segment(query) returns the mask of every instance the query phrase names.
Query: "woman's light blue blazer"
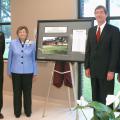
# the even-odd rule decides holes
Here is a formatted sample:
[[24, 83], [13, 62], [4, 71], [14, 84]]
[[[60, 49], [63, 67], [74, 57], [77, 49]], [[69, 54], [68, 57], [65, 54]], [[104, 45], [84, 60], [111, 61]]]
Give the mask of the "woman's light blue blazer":
[[9, 48], [8, 61], [8, 74], [11, 75], [11, 73], [24, 74], [34, 73], [32, 74], [35, 75], [37, 74], [37, 67], [36, 63], [35, 56], [36, 47], [35, 42], [24, 43], [24, 45], [23, 47], [19, 39], [15, 39], [17, 40], [12, 40], [12, 41]]

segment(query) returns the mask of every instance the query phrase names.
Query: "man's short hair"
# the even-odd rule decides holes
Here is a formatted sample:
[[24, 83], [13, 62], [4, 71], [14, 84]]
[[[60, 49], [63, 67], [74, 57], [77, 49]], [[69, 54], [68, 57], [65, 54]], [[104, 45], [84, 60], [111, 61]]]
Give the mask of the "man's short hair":
[[95, 14], [96, 10], [101, 9], [103, 9], [105, 13], [106, 14], [107, 14], [107, 10], [106, 9], [103, 5], [100, 5], [96, 7], [94, 12]]

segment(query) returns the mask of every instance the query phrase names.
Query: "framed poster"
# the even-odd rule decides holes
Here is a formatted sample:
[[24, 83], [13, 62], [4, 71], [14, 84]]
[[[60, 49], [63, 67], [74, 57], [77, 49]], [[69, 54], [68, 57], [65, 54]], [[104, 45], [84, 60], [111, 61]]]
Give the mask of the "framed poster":
[[88, 29], [93, 26], [93, 20], [89, 19], [83, 19], [79, 20], [40, 20], [38, 21], [37, 30], [37, 41], [36, 52], [36, 56], [37, 60], [41, 60], [58, 61], [56, 60], [63, 61], [78, 61], [82, 62], [84, 61], [85, 51], [86, 41], [87, 37]]

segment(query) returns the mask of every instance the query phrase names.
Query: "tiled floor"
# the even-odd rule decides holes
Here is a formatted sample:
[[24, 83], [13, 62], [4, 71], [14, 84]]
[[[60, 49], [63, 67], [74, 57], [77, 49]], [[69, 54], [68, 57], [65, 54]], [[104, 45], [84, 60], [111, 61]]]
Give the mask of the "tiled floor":
[[[8, 95], [4, 95], [4, 105], [2, 110], [2, 114], [3, 113], [5, 118], [3, 119], [6, 120], [76, 120], [76, 116], [75, 118], [76, 114], [74, 110], [72, 110], [70, 111], [68, 107], [67, 106], [67, 105], [51, 103], [48, 104], [47, 113], [46, 111], [46, 116], [44, 118], [42, 117], [43, 109], [44, 102], [39, 100], [33, 100], [33, 105], [32, 105], [33, 107], [32, 112], [33, 110], [32, 116], [29, 118], [28, 118], [24, 115], [24, 111], [22, 114], [20, 118], [15, 118], [13, 112], [12, 96]], [[81, 117], [80, 120], [85, 120], [81, 118], [83, 117]]]
[[[4, 97], [4, 105], [2, 110], [2, 114], [3, 113], [5, 118], [3, 119], [5, 120], [86, 120], [87, 117], [87, 120], [90, 120], [92, 116], [93, 112], [92, 109], [87, 109], [83, 111], [84, 112], [80, 111], [79, 110], [78, 119], [76, 119], [76, 111], [74, 110], [69, 110], [68, 106], [66, 105], [68, 104], [62, 105], [64, 104], [59, 104], [56, 102], [52, 103], [54, 102], [49, 102], [49, 104], [47, 106], [46, 116], [44, 117], [42, 117], [43, 111], [44, 101], [39, 99], [39, 100], [34, 98], [33, 101], [33, 105], [32, 105], [33, 107], [32, 112], [33, 110], [32, 116], [29, 118], [27, 118], [24, 114], [24, 112], [22, 112], [22, 114], [20, 118], [15, 118], [13, 112], [12, 95], [9, 95], [5, 94]], [[116, 113], [116, 115], [117, 117], [120, 113]], [[84, 117], [83, 112], [86, 116], [86, 118]]]

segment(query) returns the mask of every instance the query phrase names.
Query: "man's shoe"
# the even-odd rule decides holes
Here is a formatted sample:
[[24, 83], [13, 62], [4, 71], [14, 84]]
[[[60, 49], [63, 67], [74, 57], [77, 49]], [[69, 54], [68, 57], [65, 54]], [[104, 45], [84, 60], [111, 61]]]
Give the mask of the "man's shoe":
[[3, 119], [4, 117], [2, 113], [0, 113], [0, 119]]

